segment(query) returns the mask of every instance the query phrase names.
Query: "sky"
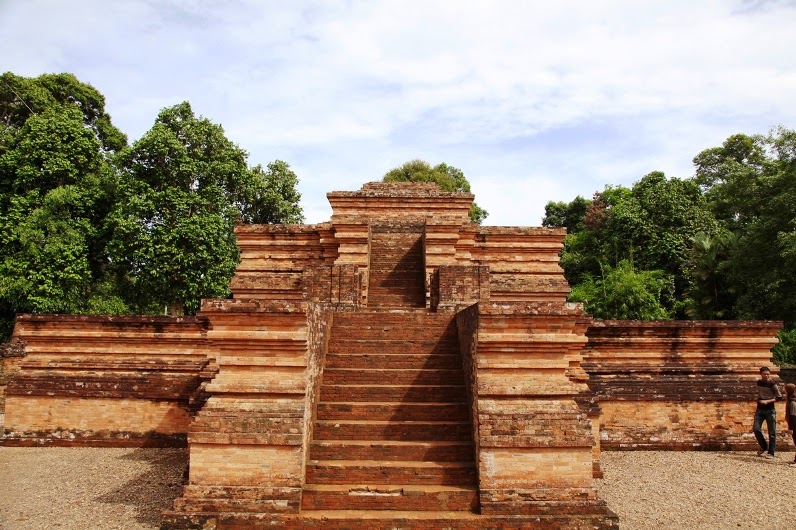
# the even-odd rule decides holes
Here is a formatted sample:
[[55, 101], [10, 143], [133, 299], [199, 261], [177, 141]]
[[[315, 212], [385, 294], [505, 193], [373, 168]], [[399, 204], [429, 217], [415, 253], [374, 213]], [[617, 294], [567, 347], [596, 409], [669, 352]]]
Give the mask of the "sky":
[[0, 0], [0, 69], [24, 76], [68, 72], [101, 91], [114, 124], [134, 142], [149, 130], [161, 109], [189, 100], [195, 113], [223, 126], [226, 136], [249, 153], [249, 166], [284, 159], [298, 175], [306, 223], [326, 222], [332, 214], [325, 194], [330, 191], [354, 191], [408, 161], [419, 158], [433, 165], [443, 162], [463, 170], [478, 204], [489, 212], [485, 226], [540, 226], [547, 201], [570, 201], [578, 195], [588, 198], [608, 185], [630, 186], [650, 171], [663, 171], [668, 177], [687, 178], [693, 175], [692, 157], [737, 133], [766, 134], [775, 126], [796, 127], [796, 1], [758, 0], [578, 1], [468, 0], [334, 1], [230, 0]]

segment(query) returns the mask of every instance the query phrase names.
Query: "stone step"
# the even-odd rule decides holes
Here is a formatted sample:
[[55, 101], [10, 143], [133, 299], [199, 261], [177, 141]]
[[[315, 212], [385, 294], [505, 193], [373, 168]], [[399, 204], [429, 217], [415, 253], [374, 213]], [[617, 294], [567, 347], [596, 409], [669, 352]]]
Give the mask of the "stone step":
[[373, 278], [375, 279], [369, 283], [368, 292], [368, 296], [369, 302], [375, 296], [387, 298], [406, 298], [425, 297], [425, 286], [418, 281], [413, 283], [409, 280], [404, 280], [397, 282], [391, 282], [386, 279]]
[[323, 384], [338, 385], [353, 385], [384, 382], [394, 385], [433, 385], [460, 384], [463, 380], [463, 373], [461, 369], [448, 370], [440, 369], [420, 369], [416, 370], [410, 369], [336, 369], [325, 369], [322, 378]]
[[317, 420], [340, 420], [409, 421], [468, 421], [470, 415], [467, 403], [359, 403], [355, 402], [345, 403], [328, 403], [320, 402], [317, 407]]
[[386, 339], [378, 339], [360, 340], [349, 338], [337, 338], [330, 341], [327, 353], [344, 355], [365, 354], [369, 355], [380, 354], [415, 356], [426, 355], [430, 356], [453, 355], [459, 356], [458, 343], [450, 340], [407, 340], [403, 342]]
[[425, 282], [425, 267], [422, 260], [403, 260], [399, 262], [390, 262], [386, 260], [382, 262], [371, 262], [369, 269], [369, 279], [376, 277], [383, 277], [391, 274], [402, 275], [408, 278], [422, 278]]
[[375, 270], [371, 270], [368, 284], [370, 288], [377, 287], [389, 287], [404, 288], [407, 290], [425, 290], [425, 276], [422, 270], [414, 269], [397, 269], [392, 268], [381, 271]]
[[422, 253], [423, 249], [423, 244], [422, 237], [419, 233], [387, 234], [376, 234], [371, 234], [371, 254], [382, 251], [399, 250], [417, 252]]
[[371, 263], [369, 270], [369, 281], [376, 277], [383, 278], [390, 275], [401, 276], [411, 280], [422, 279], [425, 283], [425, 268], [423, 262], [419, 261], [403, 261], [396, 263]]
[[413, 307], [423, 307], [425, 303], [425, 296], [421, 294], [413, 295], [407, 295], [391, 293], [383, 294], [377, 292], [368, 295], [368, 305], [372, 307], [390, 307], [394, 308]]
[[456, 323], [430, 320], [426, 322], [406, 318], [404, 319], [386, 319], [380, 322], [373, 317], [367, 318], [362, 317], [358, 318], [353, 318], [349, 317], [345, 320], [338, 321], [336, 316], [333, 326], [333, 330], [344, 330], [361, 328], [360, 330], [366, 332], [370, 330], [390, 330], [399, 329], [404, 331], [404, 335], [394, 337], [398, 340], [406, 338], [405, 330], [409, 329], [426, 334], [431, 337], [440, 336], [456, 336]]
[[222, 528], [229, 530], [273, 529], [278, 530], [497, 530], [558, 530], [569, 529], [614, 530], [619, 529], [618, 518], [605, 505], [594, 502], [584, 502], [582, 507], [574, 513], [570, 504], [560, 506], [555, 503], [538, 502], [539, 509], [527, 509], [521, 514], [482, 515], [468, 511], [383, 510], [303, 510], [299, 513], [217, 512], [209, 511], [198, 514], [187, 514], [170, 510], [163, 512], [160, 527], [172, 530], [192, 530], [198, 528]]
[[439, 462], [474, 461], [474, 450], [473, 443], [469, 441], [431, 441], [427, 442], [409, 441], [382, 441], [378, 442], [354, 440], [316, 440], [311, 443], [309, 457], [313, 460], [329, 460], [344, 459], [394, 461], [435, 461]]
[[371, 264], [368, 275], [370, 284], [376, 278], [383, 279], [392, 275], [397, 278], [401, 277], [411, 282], [421, 281], [425, 284], [425, 268], [422, 261], [416, 261], [407, 260], [403, 261], [390, 263], [386, 262]]
[[183, 488], [183, 496], [175, 500], [173, 506], [174, 511], [191, 513], [204, 512], [246, 512], [263, 513], [286, 512], [298, 510], [300, 506], [300, 497], [296, 487], [275, 487], [265, 484], [254, 486], [211, 485], [185, 484]]
[[345, 325], [347, 323], [359, 324], [364, 323], [383, 325], [392, 323], [393, 324], [398, 323], [404, 325], [413, 323], [419, 326], [442, 327], [452, 323], [455, 319], [451, 314], [445, 313], [433, 313], [423, 309], [392, 310], [374, 309], [364, 308], [355, 312], [349, 311], [339, 311], [334, 313], [334, 320], [335, 324]]
[[[448, 329], [422, 328], [418, 326], [367, 326], [363, 324], [360, 328], [353, 326], [345, 326], [335, 327], [332, 331], [332, 335], [329, 341], [329, 352], [346, 351], [345, 347], [339, 347], [337, 343], [344, 345], [350, 342], [356, 344], [364, 344], [368, 341], [374, 341], [374, 345], [381, 347], [388, 346], [387, 342], [398, 344], [408, 345], [417, 350], [411, 353], [426, 353], [428, 349], [432, 349], [443, 344], [449, 348], [459, 345], [456, 328]], [[453, 351], [460, 351], [456, 347]]]
[[384, 440], [407, 441], [469, 441], [471, 437], [471, 427], [469, 421], [373, 421], [355, 420], [351, 421], [337, 420], [317, 420], [314, 427], [314, 440]]
[[299, 525], [278, 527], [291, 530], [296, 529], [350, 530], [355, 529], [378, 530], [526, 530], [530, 529], [541, 530], [581, 529], [598, 530], [615, 530], [619, 528], [618, 517], [604, 506], [596, 506], [590, 502], [584, 510], [585, 514], [573, 513], [565, 507], [556, 507], [554, 514], [545, 509], [538, 513], [503, 515], [481, 515], [467, 511], [442, 511], [354, 510], [310, 510], [302, 511]]
[[415, 462], [340, 460], [318, 461], [309, 460], [306, 475], [306, 484], [329, 484], [348, 485], [352, 484], [369, 485], [381, 485], [406, 484], [447, 485], [470, 486], [476, 483], [477, 475], [474, 462]]
[[395, 263], [401, 264], [407, 262], [417, 262], [422, 264], [424, 260], [422, 249], [394, 247], [392, 248], [381, 248], [372, 250], [370, 255], [369, 264], [372, 267], [374, 263], [380, 264]]
[[422, 244], [417, 239], [405, 238], [388, 240], [376, 241], [377, 244], [372, 246], [370, 253], [371, 258], [383, 256], [422, 256], [423, 252]]
[[307, 484], [304, 489], [301, 506], [302, 510], [382, 510], [388, 507], [392, 510], [429, 511], [475, 511], [478, 506], [478, 489], [473, 486], [414, 485], [410, 484], [370, 485]]
[[[392, 345], [396, 353], [327, 353], [325, 360], [325, 369], [342, 368], [354, 369], [359, 368], [375, 369], [379, 368], [408, 369], [462, 369], [462, 359], [460, 354], [454, 350], [455, 345], [450, 344], [448, 349], [450, 353], [433, 351], [429, 353], [409, 353], [413, 351], [427, 351], [438, 346], [429, 342], [425, 346], [412, 344], [396, 344]], [[369, 351], [377, 351], [382, 352], [384, 348], [375, 344], [366, 349]], [[357, 347], [365, 345], [357, 344]]]
[[460, 385], [448, 385], [444, 386], [436, 385], [429, 386], [415, 385], [321, 385], [319, 401], [324, 402], [446, 402], [454, 403], [466, 402], [467, 398], [464, 384]]
[[398, 247], [397, 246], [392, 248], [379, 248], [371, 251], [369, 262], [371, 266], [375, 263], [381, 263], [415, 261], [421, 263], [424, 261], [424, 257], [422, 253], [422, 249], [410, 249]]

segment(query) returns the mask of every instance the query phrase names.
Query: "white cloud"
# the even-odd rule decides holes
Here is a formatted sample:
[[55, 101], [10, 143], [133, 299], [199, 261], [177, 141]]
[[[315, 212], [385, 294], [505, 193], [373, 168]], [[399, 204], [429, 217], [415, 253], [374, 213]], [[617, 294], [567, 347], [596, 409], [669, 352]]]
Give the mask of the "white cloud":
[[328, 219], [327, 190], [355, 189], [412, 157], [459, 166], [471, 180], [478, 204], [490, 211], [489, 224], [538, 224], [547, 200], [569, 200], [577, 194], [588, 196], [608, 183], [630, 184], [649, 171], [661, 169], [674, 176], [689, 176], [692, 156], [732, 134], [765, 132], [772, 125], [796, 126], [792, 99], [796, 84], [792, 55], [796, 42], [792, 26], [796, 10], [790, 2], [545, 2], [469, 2], [404, 0], [400, 2], [207, 2], [83, 0], [77, 4], [40, 0], [11, 0], [0, 4], [0, 38], [7, 70], [26, 76], [66, 70], [97, 87], [107, 97], [107, 107], [117, 125], [134, 140], [151, 126], [160, 108], [189, 99], [195, 111], [225, 126], [228, 136], [251, 153], [250, 163], [265, 163], [278, 157], [289, 162], [301, 177], [304, 209], [310, 223]]

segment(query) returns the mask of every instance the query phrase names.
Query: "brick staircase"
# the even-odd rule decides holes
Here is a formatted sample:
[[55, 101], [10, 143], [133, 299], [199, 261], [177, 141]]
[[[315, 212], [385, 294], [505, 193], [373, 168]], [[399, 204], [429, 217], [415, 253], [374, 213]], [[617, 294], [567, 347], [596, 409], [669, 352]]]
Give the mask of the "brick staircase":
[[370, 239], [370, 256], [368, 298], [368, 307], [425, 307], [425, 281], [423, 251], [423, 227], [414, 225], [385, 227], [372, 227]]
[[306, 524], [313, 520], [335, 521], [341, 527], [354, 520], [407, 517], [418, 522], [427, 520], [433, 528], [433, 521], [465, 515], [450, 512], [471, 513], [477, 509], [478, 495], [473, 443], [454, 315], [429, 313], [425, 310], [369, 310], [335, 313], [323, 375], [302, 501], [302, 518]]

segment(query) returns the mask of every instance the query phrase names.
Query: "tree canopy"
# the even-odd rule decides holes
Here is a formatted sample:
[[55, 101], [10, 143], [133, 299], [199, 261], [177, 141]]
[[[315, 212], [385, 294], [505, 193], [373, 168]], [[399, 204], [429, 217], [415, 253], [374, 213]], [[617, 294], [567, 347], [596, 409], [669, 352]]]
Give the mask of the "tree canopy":
[[304, 220], [296, 187], [298, 179], [287, 163], [277, 160], [265, 166], [247, 167], [248, 154], [225, 137], [222, 127], [194, 114], [187, 101], [161, 111], [151, 130], [131, 146], [105, 110], [104, 96], [70, 74], [49, 74], [30, 79], [5, 72], [0, 78], [0, 339], [7, 337], [18, 312], [104, 313], [161, 312], [167, 306], [175, 313], [196, 311], [202, 297], [224, 296], [237, 263], [238, 251], [233, 230], [236, 223], [295, 223]]
[[[549, 202], [543, 225], [568, 228], [561, 264], [572, 287], [571, 299], [584, 302], [588, 311], [602, 318], [631, 318], [774, 319], [786, 322], [775, 350], [776, 359], [796, 363], [796, 243], [796, 132], [779, 126], [766, 135], [732, 134], [721, 146], [705, 149], [694, 157], [695, 175], [688, 179], [667, 178], [660, 172], [651, 172], [630, 187], [608, 186], [589, 200], [577, 196], [571, 203]], [[663, 312], [650, 302], [653, 296]]]
[[86, 312], [95, 307], [119, 307], [117, 299], [103, 288], [107, 279], [103, 247], [108, 235], [102, 225], [114, 199], [116, 176], [110, 161], [115, 152], [126, 145], [126, 137], [112, 123], [104, 108], [104, 99], [98, 91], [69, 74], [45, 75], [31, 79], [7, 73], [0, 76], [0, 256], [0, 337], [9, 334], [16, 312]]
[[[443, 191], [454, 192], [471, 192], [470, 185], [464, 174], [460, 169], [441, 163], [433, 167], [423, 160], [416, 159], [405, 163], [401, 166], [390, 170], [383, 177], [383, 182], [433, 182], [438, 184]], [[468, 216], [472, 221], [479, 224], [488, 216], [488, 212], [473, 202]]]

